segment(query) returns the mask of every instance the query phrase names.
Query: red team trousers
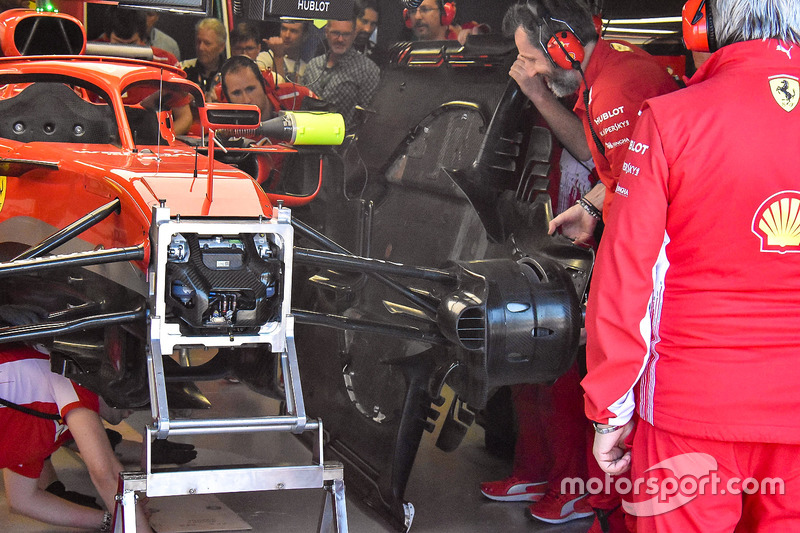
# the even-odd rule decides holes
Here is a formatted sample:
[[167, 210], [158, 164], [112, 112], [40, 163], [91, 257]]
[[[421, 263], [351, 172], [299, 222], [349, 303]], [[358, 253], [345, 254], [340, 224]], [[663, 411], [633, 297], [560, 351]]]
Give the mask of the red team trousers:
[[[800, 532], [800, 509], [797, 504], [800, 493], [800, 445], [716, 441], [684, 436], [658, 429], [639, 419], [635, 434], [632, 457], [632, 480], [656, 478], [660, 492], [661, 510], [676, 507], [654, 516], [639, 516], [636, 523], [637, 533], [658, 532], [701, 532], [705, 533], [724, 532], [748, 533], [761, 532]], [[676, 467], [677, 463], [646, 471], [663, 461], [687, 456], [682, 454], [708, 454], [716, 467], [705, 473], [690, 466]], [[654, 497], [650, 495], [624, 495], [623, 500], [640, 502]], [[673, 493], [676, 486], [681, 487], [682, 479], [686, 503], [679, 504], [681, 495]]]

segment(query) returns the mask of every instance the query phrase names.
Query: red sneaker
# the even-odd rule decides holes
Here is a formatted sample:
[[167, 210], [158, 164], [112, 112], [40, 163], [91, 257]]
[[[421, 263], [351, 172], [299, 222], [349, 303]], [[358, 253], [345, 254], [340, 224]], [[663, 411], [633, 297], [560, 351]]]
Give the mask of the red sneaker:
[[558, 524], [582, 518], [594, 516], [593, 510], [584, 502], [586, 495], [576, 496], [572, 494], [563, 494], [554, 490], [549, 490], [541, 500], [529, 506], [528, 510], [529, 516], [536, 519], [547, 523]]
[[547, 482], [532, 482], [520, 479], [512, 476], [503, 480], [481, 483], [480, 488], [483, 495], [488, 498], [497, 501], [528, 501], [535, 502], [540, 500], [545, 494]]

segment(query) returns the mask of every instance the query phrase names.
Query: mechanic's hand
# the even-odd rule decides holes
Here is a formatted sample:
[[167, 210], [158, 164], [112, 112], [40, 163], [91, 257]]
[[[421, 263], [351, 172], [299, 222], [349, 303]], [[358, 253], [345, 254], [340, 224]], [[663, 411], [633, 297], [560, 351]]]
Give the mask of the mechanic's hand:
[[110, 428], [106, 428], [106, 433], [113, 451], [114, 449], [115, 451], [117, 444], [118, 446], [123, 439], [122, 435], [118, 432]]
[[611, 475], [618, 475], [627, 471], [631, 465], [631, 454], [625, 442], [626, 437], [634, 430], [634, 422], [632, 419], [620, 429], [610, 433], [602, 434], [595, 432], [593, 448], [593, 454], [601, 469], [605, 472]]
[[518, 58], [512, 66], [509, 72], [510, 77], [516, 81], [522, 91], [535, 105], [540, 99], [545, 98], [555, 99], [555, 95], [550, 90], [547, 86], [542, 76], [538, 74], [531, 76], [524, 67], [524, 62]]
[[57, 480], [47, 486], [46, 491], [59, 497], [85, 507], [89, 507], [95, 509], [102, 509], [93, 496], [83, 494], [73, 491], [68, 491], [62, 482]]
[[263, 39], [263, 41], [266, 45], [273, 53], [277, 57], [283, 57], [286, 53], [287, 46], [284, 44], [283, 39], [279, 36], [274, 36], [267, 39]]
[[165, 439], [155, 439], [152, 444], [152, 462], [155, 464], [184, 464], [194, 459], [197, 455], [194, 445], [182, 443], [171, 442]]
[[587, 244], [593, 236], [598, 220], [590, 215], [582, 206], [576, 204], [571, 207], [550, 221], [548, 229], [548, 234], [552, 235], [558, 228], [561, 228], [561, 233], [570, 239], [576, 244]]

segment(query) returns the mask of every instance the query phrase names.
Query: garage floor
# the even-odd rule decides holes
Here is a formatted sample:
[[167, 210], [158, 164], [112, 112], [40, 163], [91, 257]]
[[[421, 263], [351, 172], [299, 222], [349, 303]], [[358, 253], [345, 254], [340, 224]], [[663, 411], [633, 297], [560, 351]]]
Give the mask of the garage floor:
[[[474, 424], [463, 443], [455, 452], [447, 453], [435, 448], [433, 435], [425, 434], [406, 492], [406, 499], [415, 505], [416, 515], [411, 530], [416, 533], [525, 532], [551, 532], [572, 533], [585, 532], [591, 523], [588, 518], [563, 525], [551, 525], [535, 522], [524, 516], [525, 503], [506, 503], [492, 502], [481, 496], [478, 487], [480, 481], [506, 477], [511, 465], [487, 454], [483, 447], [483, 430]], [[308, 490], [285, 490], [278, 492], [223, 494], [216, 496], [255, 532], [274, 532], [287, 533], [316, 531], [324, 491]], [[196, 445], [199, 452], [196, 464], [238, 464], [259, 461], [309, 461], [310, 454], [293, 436], [270, 433], [253, 434], [215, 435], [179, 439]], [[221, 381], [199, 384], [217, 410], [226, 410], [236, 406], [242, 416], [277, 413], [277, 403], [249, 391], [244, 385]], [[54, 463], [67, 489], [87, 493], [95, 493], [78, 455], [63, 448], [54, 455]], [[0, 504], [0, 530], [17, 533], [27, 532], [48, 533], [63, 531], [11, 513], [3, 497]], [[356, 533], [373, 533], [394, 531], [349, 498], [347, 504], [349, 531]], [[134, 439], [138, 436], [133, 429], [141, 430], [150, 418], [149, 411], [135, 414], [117, 429]], [[157, 505], [163, 509], [157, 512], [180, 513], [183, 504], [161, 498]]]

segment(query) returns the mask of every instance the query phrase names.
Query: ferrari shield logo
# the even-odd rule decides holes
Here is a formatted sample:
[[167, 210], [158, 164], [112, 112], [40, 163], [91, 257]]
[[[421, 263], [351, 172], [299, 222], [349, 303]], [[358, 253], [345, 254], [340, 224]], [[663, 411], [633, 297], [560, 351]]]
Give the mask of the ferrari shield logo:
[[4, 203], [5, 196], [6, 192], [7, 178], [6, 176], [0, 176], [0, 211], [2, 210]]
[[784, 75], [782, 76], [775, 76], [770, 78], [770, 85], [773, 96], [775, 100], [785, 111], [790, 112], [796, 107], [800, 98], [800, 83], [796, 77]]

